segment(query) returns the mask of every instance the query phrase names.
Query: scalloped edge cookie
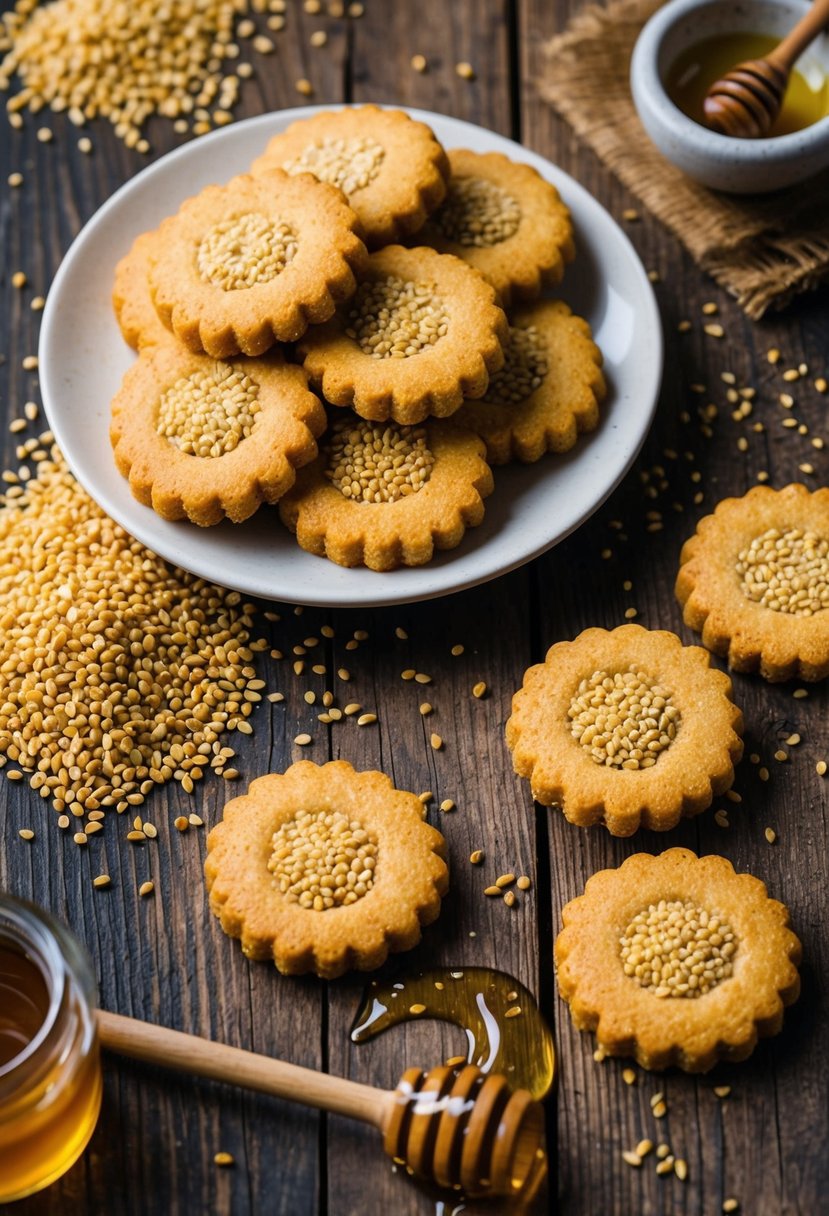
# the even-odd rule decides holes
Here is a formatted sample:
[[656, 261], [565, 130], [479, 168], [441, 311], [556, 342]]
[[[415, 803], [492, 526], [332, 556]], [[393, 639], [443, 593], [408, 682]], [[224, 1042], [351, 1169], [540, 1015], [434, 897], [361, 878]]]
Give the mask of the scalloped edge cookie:
[[[349, 970], [376, 970], [390, 953], [411, 949], [421, 940], [421, 928], [435, 920], [448, 887], [445, 839], [424, 820], [425, 809], [416, 794], [396, 789], [388, 776], [378, 771], [359, 772], [343, 759], [319, 765], [301, 760], [282, 773], [272, 773], [253, 780], [246, 793], [225, 804], [222, 821], [209, 832], [204, 869], [211, 908], [228, 937], [240, 938], [244, 955], [255, 960], [273, 959], [281, 973], [296, 975], [311, 972], [330, 980]], [[274, 832], [299, 811], [340, 811], [352, 816], [375, 835], [379, 847], [372, 889], [354, 903], [317, 912], [290, 901], [278, 889], [268, 868]]]
[[484, 458], [484, 443], [471, 432], [439, 420], [429, 420], [422, 425], [435, 461], [428, 481], [414, 493], [395, 502], [373, 503], [347, 499], [324, 475], [328, 454], [322, 445], [319, 457], [299, 474], [295, 485], [279, 503], [280, 516], [302, 548], [346, 567], [364, 565], [376, 571], [388, 571], [401, 566], [418, 566], [430, 561], [435, 551], [458, 547], [468, 527], [479, 525], [484, 515], [483, 499], [493, 490], [492, 474]]
[[556, 188], [528, 163], [512, 160], [499, 152], [479, 153], [465, 149], [451, 149], [449, 153], [451, 172], [448, 191], [451, 195], [453, 178], [470, 177], [483, 178], [504, 191], [521, 205], [521, 219], [515, 234], [494, 246], [468, 246], [444, 237], [434, 218], [428, 221], [418, 239], [441, 252], [458, 256], [476, 268], [495, 288], [504, 307], [534, 300], [544, 288], [561, 282], [565, 267], [575, 256], [571, 217]]
[[739, 672], [759, 672], [767, 681], [778, 682], [796, 678], [811, 682], [829, 677], [829, 610], [824, 609], [809, 617], [777, 612], [744, 595], [736, 568], [737, 555], [755, 539], [769, 529], [808, 528], [829, 539], [829, 488], [812, 491], [802, 484], [792, 484], [779, 491], [763, 486], [754, 486], [744, 497], [721, 500], [712, 513], [698, 521], [696, 533], [682, 547], [675, 591], [686, 624], [700, 634], [704, 647], [726, 658], [730, 667]]
[[[578, 1031], [595, 1031], [600, 1050], [611, 1056], [633, 1056], [643, 1068], [659, 1071], [674, 1065], [688, 1072], [706, 1072], [720, 1060], [739, 1061], [749, 1057], [759, 1038], [777, 1034], [782, 1028], [784, 1007], [793, 1004], [800, 992], [801, 943], [789, 927], [789, 912], [783, 904], [768, 897], [765, 885], [751, 874], [736, 874], [730, 862], [719, 856], [700, 857], [685, 848], [673, 848], [659, 855], [634, 854], [617, 869], [602, 870], [588, 880], [583, 894], [569, 902], [562, 911], [563, 928], [554, 943], [559, 988]], [[623, 972], [619, 939], [636, 914], [661, 900], [689, 900], [726, 918], [738, 939], [732, 974], [700, 997], [660, 997]]]
[[540, 386], [518, 403], [502, 402], [498, 396], [499, 379], [509, 368], [510, 347], [507, 343], [505, 368], [492, 379], [485, 398], [475, 401], [466, 401], [453, 416], [454, 421], [475, 431], [486, 442], [488, 462], [497, 466], [515, 460], [529, 463], [537, 461], [547, 452], [564, 453], [575, 445], [580, 434], [594, 431], [599, 423], [599, 407], [606, 394], [601, 352], [593, 341], [590, 326], [561, 300], [542, 300], [508, 315], [510, 330], [536, 327], [543, 338], [548, 358], [547, 371]]
[[376, 177], [365, 186], [346, 193], [347, 201], [357, 215], [367, 246], [373, 248], [400, 241], [416, 232], [445, 197], [450, 171], [447, 155], [430, 128], [402, 111], [383, 109], [373, 104], [327, 111], [297, 121], [270, 140], [264, 153], [252, 163], [250, 172], [255, 175], [274, 167], [283, 168], [320, 140], [330, 137], [341, 139], [369, 137], [382, 146], [385, 154]]
[[[615, 836], [631, 836], [640, 826], [662, 831], [675, 827], [681, 818], [699, 814], [734, 783], [734, 767], [742, 756], [742, 713], [731, 699], [732, 685], [727, 675], [712, 667], [709, 653], [698, 646], [684, 646], [675, 634], [628, 624], [610, 630], [587, 628], [572, 641], [561, 641], [550, 648], [543, 663], [527, 669], [522, 688], [514, 695], [505, 733], [516, 773], [530, 780], [533, 798], [542, 805], [559, 807], [568, 821], [584, 828], [601, 823]], [[633, 770], [600, 765], [572, 734], [568, 711], [582, 681], [598, 671], [619, 672], [633, 665], [667, 687], [682, 718], [675, 738], [651, 767]]]
[[251, 516], [263, 502], [274, 503], [294, 484], [295, 470], [317, 456], [316, 439], [325, 429], [325, 412], [317, 397], [309, 390], [303, 370], [272, 353], [267, 360], [238, 360], [227, 365], [254, 379], [259, 386], [259, 414], [251, 434], [229, 452], [216, 457], [201, 457], [180, 450], [156, 430], [156, 412], [163, 389], [202, 368], [215, 366], [216, 361], [207, 356], [192, 354], [168, 338], [163, 344], [143, 348], [138, 359], [127, 372], [112, 403], [110, 434], [115, 461], [136, 499], [167, 520], [189, 519], [200, 526], [214, 525], [226, 517], [237, 523]]
[[[289, 175], [278, 169], [254, 177], [248, 174], [235, 177], [224, 186], [210, 186], [183, 203], [177, 214], [162, 221], [150, 259], [150, 289], [154, 304], [163, 322], [190, 351], [227, 359], [240, 353], [258, 357], [277, 341], [294, 342], [311, 326], [330, 319], [338, 304], [350, 297], [356, 288], [355, 274], [361, 270], [366, 257], [365, 247], [356, 232], [357, 220], [340, 191], [309, 174]], [[275, 222], [286, 223], [296, 232], [297, 253], [274, 278], [245, 288], [225, 290], [200, 276], [196, 254], [203, 239], [216, 225], [249, 213], [263, 214]]]
[[345, 332], [348, 321], [348, 304], [332, 320], [308, 332], [297, 348], [313, 385], [334, 405], [351, 408], [364, 419], [415, 424], [430, 416], [446, 417], [459, 408], [465, 397], [480, 397], [486, 392], [490, 375], [502, 368], [508, 329], [506, 316], [496, 303], [494, 290], [464, 262], [426, 247], [408, 248], [394, 244], [371, 255], [359, 283], [395, 277], [407, 282], [434, 282], [438, 296], [449, 310], [449, 329], [445, 337], [407, 358], [375, 358], [367, 353]]
[[157, 240], [157, 230], [139, 234], [129, 251], [117, 264], [115, 274], [112, 297], [114, 311], [124, 340], [136, 351], [169, 339], [169, 331], [162, 322], [153, 303], [149, 285], [150, 259]]

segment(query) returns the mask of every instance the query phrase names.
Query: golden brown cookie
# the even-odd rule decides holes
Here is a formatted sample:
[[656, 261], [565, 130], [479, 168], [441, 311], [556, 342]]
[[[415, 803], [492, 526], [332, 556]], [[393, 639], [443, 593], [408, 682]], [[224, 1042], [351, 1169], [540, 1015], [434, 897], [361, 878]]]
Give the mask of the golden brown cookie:
[[590, 326], [560, 300], [543, 300], [527, 306], [511, 315], [504, 367], [492, 377], [484, 398], [465, 402], [453, 416], [454, 421], [480, 434], [487, 446], [487, 460], [497, 466], [515, 459], [534, 463], [549, 451], [564, 453], [575, 445], [578, 435], [598, 427], [599, 405], [605, 394], [601, 352], [592, 340]]
[[451, 176], [446, 200], [425, 225], [417, 241], [460, 257], [476, 268], [494, 286], [504, 307], [535, 299], [544, 287], [556, 285], [563, 276], [565, 264], [575, 257], [570, 214], [553, 185], [528, 164], [513, 161], [500, 153], [479, 153], [457, 148], [449, 153]]
[[408, 950], [420, 942], [421, 927], [435, 921], [448, 888], [445, 841], [441, 834], [423, 821], [424, 807], [416, 795], [395, 789], [387, 776], [377, 771], [359, 772], [342, 759], [320, 765], [305, 761], [294, 764], [283, 774], [273, 773], [254, 780], [245, 794], [225, 805], [222, 821], [210, 831], [205, 872], [211, 907], [229, 936], [241, 939], [243, 954], [255, 960], [271, 959], [284, 974], [314, 973], [329, 980], [350, 969], [373, 970], [382, 964], [390, 952]]
[[660, 1070], [675, 1065], [689, 1072], [707, 1072], [718, 1060], [739, 1061], [749, 1057], [759, 1039], [781, 1031], [784, 1009], [799, 996], [800, 941], [790, 929], [787, 907], [768, 897], [764, 883], [749, 874], [736, 874], [730, 862], [718, 856], [698, 857], [688, 849], [674, 848], [656, 856], [642, 853], [630, 857], [617, 869], [600, 871], [587, 882], [584, 894], [568, 903], [562, 911], [563, 928], [554, 945], [559, 987], [578, 1030], [595, 1032], [600, 1051], [612, 1056], [634, 1056], [641, 1067]]
[[629, 836], [641, 826], [657, 830], [673, 829], [681, 818], [699, 814], [734, 782], [734, 766], [742, 756], [742, 715], [731, 699], [731, 683], [726, 675], [711, 667], [709, 653], [698, 647], [685, 647], [674, 634], [630, 624], [609, 631], [595, 627], [584, 631], [574, 640], [557, 643], [548, 652], [544, 663], [527, 670], [522, 689], [515, 694], [506, 733], [516, 773], [530, 779], [534, 799], [544, 805], [560, 807], [568, 821], [585, 827], [602, 822], [614, 836]]
[[272, 138], [263, 154], [250, 167], [253, 174], [276, 167], [291, 173], [309, 172], [341, 189], [357, 215], [365, 241], [371, 249], [399, 241], [417, 231], [445, 197], [449, 171], [448, 157], [428, 126], [409, 117], [405, 112], [369, 105], [319, 113], [291, 124], [284, 132]]
[[153, 303], [149, 286], [150, 257], [157, 240], [157, 233], [153, 231], [138, 235], [130, 250], [119, 262], [116, 268], [113, 290], [113, 306], [122, 335], [127, 343], [134, 349], [139, 350], [145, 346], [169, 339], [169, 332], [160, 319]]
[[356, 294], [331, 321], [308, 332], [297, 348], [312, 381], [330, 403], [351, 408], [362, 417], [375, 421], [391, 419], [408, 425], [430, 416], [444, 417], [454, 412], [466, 397], [481, 397], [486, 391], [490, 376], [503, 365], [502, 343], [507, 340], [507, 318], [495, 302], [493, 289], [474, 271], [458, 259], [438, 254], [433, 249], [389, 246], [370, 256]]
[[280, 503], [280, 516], [295, 534], [302, 548], [345, 566], [364, 565], [379, 572], [429, 562], [435, 549], [451, 549], [460, 544], [467, 527], [478, 525], [484, 516], [483, 499], [494, 487], [481, 440], [471, 432], [456, 427], [450, 422], [431, 420], [420, 426], [370, 423], [353, 416], [336, 419], [316, 460], [300, 473], [295, 486]]
[[308, 390], [304, 372], [274, 352], [265, 360], [218, 361], [188, 352], [168, 337], [162, 344], [143, 348], [137, 361], [127, 372], [112, 403], [111, 440], [118, 469], [128, 479], [134, 497], [168, 520], [187, 518], [200, 525], [212, 525], [227, 517], [237, 523], [249, 517], [262, 502], [275, 503], [295, 481], [295, 470], [317, 456], [316, 438], [325, 428], [325, 413], [317, 397]]
[[257, 357], [277, 341], [292, 342], [302, 335], [307, 327], [327, 320], [356, 287], [355, 274], [363, 265], [366, 250], [356, 233], [357, 219], [338, 190], [308, 174], [291, 176], [277, 169], [256, 176], [240, 175], [223, 186], [210, 186], [183, 204], [178, 213], [161, 223], [150, 257], [150, 290], [160, 318], [190, 350], [223, 359], [241, 353]]
[[720, 501], [713, 514], [702, 519], [682, 550], [676, 590], [686, 624], [701, 634], [703, 644], [715, 653], [727, 657], [730, 667], [741, 672], [758, 672], [770, 682], [796, 678], [811, 682], [829, 676], [829, 488], [810, 492], [804, 485], [792, 484], [779, 491], [758, 485], [744, 496]]

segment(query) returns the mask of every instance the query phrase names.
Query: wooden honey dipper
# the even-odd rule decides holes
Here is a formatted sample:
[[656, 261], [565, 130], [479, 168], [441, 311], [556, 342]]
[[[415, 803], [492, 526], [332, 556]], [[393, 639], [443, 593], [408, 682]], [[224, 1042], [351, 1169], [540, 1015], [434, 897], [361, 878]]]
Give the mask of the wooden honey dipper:
[[829, 22], [829, 0], [814, 0], [811, 10], [799, 21], [788, 35], [764, 58], [746, 61], [736, 66], [710, 86], [703, 104], [706, 121], [709, 127], [722, 134], [740, 138], [756, 138], [766, 135], [777, 117], [787, 88], [792, 67], [803, 51]]
[[97, 1017], [100, 1040], [104, 1047], [118, 1054], [264, 1093], [361, 1120], [379, 1128], [387, 1154], [416, 1174], [449, 1188], [461, 1188], [468, 1196], [518, 1195], [537, 1166], [544, 1139], [543, 1107], [525, 1090], [512, 1090], [504, 1076], [486, 1074], [472, 1064], [458, 1070], [442, 1065], [425, 1073], [416, 1067], [405, 1071], [395, 1090], [383, 1090], [117, 1014], [99, 1011]]

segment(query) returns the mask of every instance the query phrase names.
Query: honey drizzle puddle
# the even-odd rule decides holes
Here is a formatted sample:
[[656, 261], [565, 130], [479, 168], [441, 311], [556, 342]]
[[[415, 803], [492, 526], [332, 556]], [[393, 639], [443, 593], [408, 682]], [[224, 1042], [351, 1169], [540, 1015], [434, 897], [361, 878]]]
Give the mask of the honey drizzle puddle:
[[[510, 975], [487, 967], [432, 968], [398, 980], [374, 980], [367, 985], [350, 1033], [351, 1041], [361, 1044], [402, 1023], [432, 1018], [450, 1023], [464, 1031], [467, 1041], [466, 1063], [477, 1065], [483, 1071], [504, 1074], [514, 1088], [524, 1088], [541, 1101], [551, 1088], [556, 1070], [553, 1036], [530, 991]], [[535, 1209], [547, 1176], [547, 1158], [543, 1151], [520, 1196], [502, 1202], [500, 1210], [515, 1216]], [[439, 1198], [441, 1191], [419, 1184], [435, 1202], [435, 1216], [457, 1216], [461, 1213], [492, 1212], [492, 1200], [483, 1200], [479, 1205], [459, 1194], [450, 1200]], [[411, 1008], [424, 1005], [423, 1012], [411, 1012]], [[508, 1009], [521, 1011], [506, 1017]]]

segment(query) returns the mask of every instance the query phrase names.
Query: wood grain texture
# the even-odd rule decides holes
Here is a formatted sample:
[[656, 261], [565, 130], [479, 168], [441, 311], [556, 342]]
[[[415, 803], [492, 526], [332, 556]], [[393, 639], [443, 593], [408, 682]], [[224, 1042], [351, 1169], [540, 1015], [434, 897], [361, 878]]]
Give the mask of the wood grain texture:
[[[419, 1022], [357, 1047], [347, 1037], [363, 985], [358, 976], [331, 983], [279, 977], [270, 967], [248, 964], [208, 911], [201, 875], [205, 831], [176, 832], [174, 816], [194, 809], [214, 823], [224, 800], [254, 776], [297, 760], [338, 758], [386, 771], [401, 788], [435, 793], [427, 815], [449, 840], [453, 881], [441, 917], [412, 954], [389, 963], [385, 975], [432, 964], [489, 964], [510, 971], [535, 991], [554, 1025], [561, 1073], [550, 1111], [556, 1209], [567, 1216], [712, 1216], [730, 1194], [759, 1216], [817, 1211], [829, 1185], [824, 1145], [829, 1067], [827, 897], [827, 787], [813, 767], [829, 747], [825, 688], [795, 701], [791, 688], [735, 676], [735, 693], [747, 722], [746, 752], [767, 760], [772, 779], [764, 783], [747, 757], [738, 773], [741, 805], [723, 800], [732, 826], [721, 830], [709, 812], [665, 837], [645, 832], [626, 842], [571, 827], [557, 814], [533, 807], [526, 784], [514, 776], [502, 729], [525, 668], [553, 643], [591, 625], [616, 626], [632, 606], [643, 624], [673, 629], [691, 643], [672, 593], [680, 544], [721, 496], [744, 493], [765, 469], [776, 487], [795, 479], [824, 484], [828, 457], [810, 439], [825, 434], [826, 401], [812, 389], [812, 376], [828, 373], [829, 291], [805, 298], [780, 317], [753, 325], [700, 273], [670, 235], [644, 213], [626, 228], [647, 268], [660, 272], [656, 290], [666, 334], [666, 375], [656, 422], [636, 469], [593, 520], [548, 556], [484, 588], [424, 605], [355, 613], [275, 607], [283, 619], [259, 626], [286, 658], [262, 662], [269, 691], [283, 691], [285, 702], [258, 708], [252, 739], [234, 738], [243, 780], [230, 788], [210, 777], [191, 798], [176, 788], [159, 789], [141, 812], [158, 827], [158, 840], [135, 848], [116, 819], [83, 851], [57, 831], [52, 810], [25, 786], [0, 779], [0, 886], [43, 904], [68, 921], [91, 950], [105, 1007], [381, 1086], [393, 1086], [404, 1064], [431, 1064], [464, 1048], [460, 1035], [440, 1023]], [[676, 843], [723, 855], [766, 880], [772, 894], [787, 901], [805, 950], [804, 992], [781, 1037], [761, 1047], [751, 1061], [696, 1080], [677, 1073], [624, 1085], [620, 1061], [593, 1062], [591, 1037], [577, 1034], [553, 990], [552, 945], [562, 907], [595, 871], [640, 850], [659, 851]], [[104, 1113], [87, 1155], [57, 1185], [8, 1211], [28, 1216], [89, 1212], [257, 1214], [434, 1213], [435, 1200], [393, 1173], [370, 1129], [215, 1084], [195, 1082], [127, 1061], [107, 1061]], [[292, 2], [273, 56], [250, 55], [258, 71], [243, 87], [239, 117], [311, 102], [375, 101], [432, 108], [520, 138], [579, 179], [618, 219], [634, 200], [537, 97], [542, 41], [562, 27], [580, 0], [474, 0], [388, 4], [367, 0], [359, 21], [311, 15]], [[29, 309], [31, 295], [44, 293], [74, 234], [113, 190], [147, 163], [96, 122], [91, 157], [77, 151], [78, 133], [60, 116], [48, 115], [0, 136], [0, 407], [10, 420], [38, 390], [20, 360], [36, 350], [39, 315]], [[665, 1140], [689, 1162], [688, 1182], [655, 1177], [651, 1163], [635, 1172], [620, 1157], [643, 1136]], [[379, 715], [375, 726], [322, 725], [302, 694], [326, 689]], [[784, 429], [780, 374], [765, 361], [770, 346], [782, 349], [786, 367], [806, 361], [811, 374], [792, 390], [806, 435]], [[483, 885], [508, 868], [531, 875], [534, 886], [513, 911], [482, 896]], [[759, 390], [752, 419], [733, 421], [722, 371]], [[727, 336], [719, 342], [702, 334], [701, 304], [715, 300]], [[154, 158], [179, 142], [165, 122], [149, 129]], [[792, 730], [803, 736], [784, 765], [769, 758]], [[698, 409], [711, 402], [719, 407], [710, 438], [701, 433]], [[658, 1089], [665, 1091], [669, 1116], [656, 1123], [648, 1099]], [[15, 439], [2, 427], [3, 467], [16, 467]], [[319, 637], [297, 677], [292, 648]], [[212, 1162], [216, 1150], [232, 1151], [237, 1165], [221, 1171]], [[407, 666], [432, 676], [429, 686], [399, 679]], [[45, 122], [56, 130], [53, 144], [37, 143], [34, 130]], [[9, 285], [14, 270], [25, 269], [30, 285], [21, 293]], [[471, 62], [477, 79], [465, 82], [453, 70], [459, 61]], [[93, 891], [90, 878], [107, 869], [113, 888]], [[136, 888], [150, 876], [157, 895], [139, 901]], [[467, 864], [473, 847], [487, 853], [480, 870]], [[356, 628], [370, 634], [355, 650], [345, 648]], [[312, 81], [312, 98], [295, 92], [299, 77]], [[733, 1086], [725, 1102], [712, 1095], [714, 1083]], [[311, 48], [310, 34], [324, 28], [327, 46]], [[427, 57], [427, 73], [410, 68], [415, 52]], [[479, 679], [492, 691], [479, 701], [470, 692]], [[14, 169], [26, 179], [17, 191], [5, 184]], [[293, 745], [300, 730], [313, 735], [310, 748]], [[36, 828], [35, 842], [19, 840], [20, 827]], [[762, 836], [767, 824], [780, 834], [773, 847]], [[424, 699], [436, 708], [426, 719], [417, 710]], [[432, 730], [445, 740], [440, 752], [429, 744]], [[444, 798], [455, 800], [457, 811], [439, 813]]]

